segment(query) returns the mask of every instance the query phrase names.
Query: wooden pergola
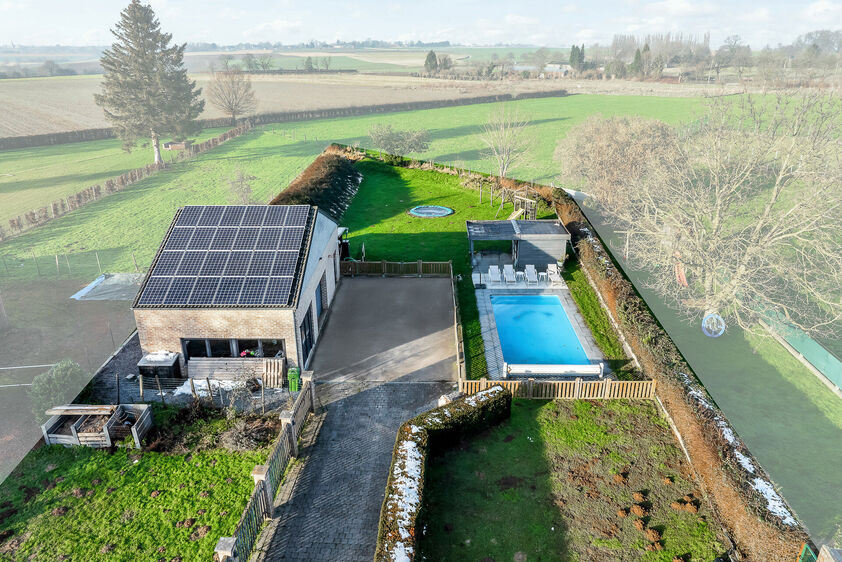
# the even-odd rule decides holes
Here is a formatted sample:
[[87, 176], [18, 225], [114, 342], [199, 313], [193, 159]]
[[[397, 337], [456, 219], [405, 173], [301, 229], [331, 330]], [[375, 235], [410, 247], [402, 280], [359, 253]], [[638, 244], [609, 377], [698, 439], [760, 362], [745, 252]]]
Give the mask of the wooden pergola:
[[475, 256], [474, 241], [512, 241], [512, 255], [514, 263], [522, 262], [537, 265], [553, 263], [564, 260], [568, 243], [571, 239], [570, 234], [559, 220], [489, 220], [485, 221], [466, 221], [472, 264]]

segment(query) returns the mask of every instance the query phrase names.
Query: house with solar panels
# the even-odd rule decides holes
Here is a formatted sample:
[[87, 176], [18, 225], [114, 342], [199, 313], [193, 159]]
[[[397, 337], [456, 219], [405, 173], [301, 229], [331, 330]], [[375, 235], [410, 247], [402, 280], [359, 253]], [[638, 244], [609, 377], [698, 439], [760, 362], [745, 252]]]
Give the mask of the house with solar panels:
[[157, 366], [156, 374], [221, 379], [262, 375], [268, 362], [306, 369], [334, 296], [339, 276], [339, 228], [335, 220], [315, 207], [307, 205], [241, 205], [237, 206], [187, 206], [177, 212], [133, 304], [133, 308], [141, 346], [145, 355], [139, 366]]

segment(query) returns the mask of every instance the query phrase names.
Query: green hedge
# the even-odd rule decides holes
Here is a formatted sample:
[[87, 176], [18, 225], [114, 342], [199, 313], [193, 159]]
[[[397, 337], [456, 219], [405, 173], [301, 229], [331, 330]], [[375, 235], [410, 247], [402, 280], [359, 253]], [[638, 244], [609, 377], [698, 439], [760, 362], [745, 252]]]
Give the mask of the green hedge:
[[512, 393], [498, 385], [472, 395], [462, 397], [450, 403], [420, 415], [406, 422], [399, 428], [394, 449], [385, 496], [381, 509], [377, 545], [374, 559], [378, 562], [414, 560], [416, 552], [417, 527], [423, 507], [423, 495], [426, 461], [429, 455], [439, 452], [461, 440], [477, 434], [507, 419], [511, 414]]
[[268, 204], [273, 205], [295, 205], [299, 204], [314, 205], [328, 212], [337, 219], [341, 217], [352, 201], [362, 180], [362, 176], [351, 160], [341, 155], [329, 152], [324, 152]]

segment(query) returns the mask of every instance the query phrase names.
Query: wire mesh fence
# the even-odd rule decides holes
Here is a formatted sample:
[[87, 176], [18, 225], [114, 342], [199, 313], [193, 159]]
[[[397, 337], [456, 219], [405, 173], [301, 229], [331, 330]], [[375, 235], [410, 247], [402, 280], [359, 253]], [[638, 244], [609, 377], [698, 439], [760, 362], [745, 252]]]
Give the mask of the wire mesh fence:
[[131, 249], [123, 248], [112, 248], [103, 250], [79, 252], [60, 252], [47, 254], [33, 250], [15, 254], [9, 253], [0, 253], [0, 280], [59, 279], [63, 278], [84, 279], [93, 279], [105, 273], [144, 273], [152, 256], [139, 255]]

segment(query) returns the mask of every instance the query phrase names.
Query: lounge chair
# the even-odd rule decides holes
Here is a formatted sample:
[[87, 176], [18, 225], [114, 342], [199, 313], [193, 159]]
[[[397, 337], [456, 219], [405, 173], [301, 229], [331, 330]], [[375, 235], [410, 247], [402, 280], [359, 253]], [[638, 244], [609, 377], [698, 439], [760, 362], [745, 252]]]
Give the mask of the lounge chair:
[[525, 276], [527, 285], [532, 284], [538, 285], [538, 279], [537, 272], [534, 265], [525, 265]]
[[494, 265], [489, 267], [488, 273], [489, 281], [491, 283], [499, 283], [501, 279], [500, 271], [498, 266]]
[[504, 279], [507, 284], [515, 284], [517, 281], [517, 279], [513, 265], [508, 264], [504, 265], [503, 274]]
[[547, 273], [548, 279], [552, 285], [561, 284], [563, 281], [557, 264], [547, 264]]

